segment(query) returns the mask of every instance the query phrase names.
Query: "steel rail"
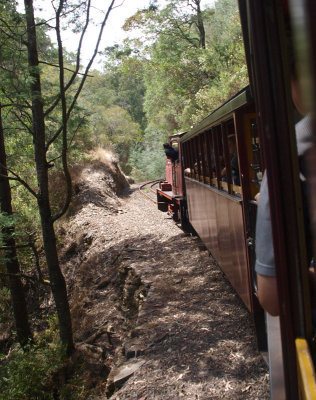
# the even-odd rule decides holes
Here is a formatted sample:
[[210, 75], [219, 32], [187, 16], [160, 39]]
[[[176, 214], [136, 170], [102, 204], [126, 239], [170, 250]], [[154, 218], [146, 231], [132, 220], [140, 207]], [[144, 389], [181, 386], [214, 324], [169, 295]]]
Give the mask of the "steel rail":
[[157, 204], [157, 201], [155, 200], [146, 193], [144, 191], [146, 185], [152, 184], [150, 188], [150, 190], [154, 193], [156, 192], [152, 189], [152, 185], [153, 186], [159, 182], [163, 180], [164, 179], [158, 179], [156, 180], [150, 181], [143, 183], [145, 184], [140, 185], [139, 189], [140, 193], [141, 193], [147, 198], [151, 201]]

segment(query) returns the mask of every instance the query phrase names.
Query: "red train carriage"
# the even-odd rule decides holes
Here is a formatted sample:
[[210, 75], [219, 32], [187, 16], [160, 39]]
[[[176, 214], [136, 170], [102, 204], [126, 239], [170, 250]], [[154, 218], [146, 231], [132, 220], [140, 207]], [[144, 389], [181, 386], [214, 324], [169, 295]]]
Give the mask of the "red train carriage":
[[253, 261], [252, 253], [254, 221], [249, 218], [255, 215], [255, 207], [254, 196], [259, 190], [260, 169], [254, 107], [248, 87], [211, 114], [195, 127], [181, 138], [181, 148], [184, 154], [185, 182], [186, 198], [190, 223], [219, 264], [251, 313], [260, 309], [254, 293], [253, 278], [251, 265]]

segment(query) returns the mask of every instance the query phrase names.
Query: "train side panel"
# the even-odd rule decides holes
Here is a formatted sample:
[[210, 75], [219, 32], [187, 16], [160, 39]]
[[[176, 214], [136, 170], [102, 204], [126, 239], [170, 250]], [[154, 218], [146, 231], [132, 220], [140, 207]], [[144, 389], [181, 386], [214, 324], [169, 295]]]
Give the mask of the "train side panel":
[[220, 265], [222, 270], [226, 274], [232, 285], [242, 299], [249, 310], [253, 311], [251, 299], [250, 285], [247, 284], [248, 280], [248, 264], [246, 256], [247, 250], [243, 222], [243, 214], [241, 201], [225, 194], [202, 183], [185, 177], [187, 200], [190, 222], [206, 246]]

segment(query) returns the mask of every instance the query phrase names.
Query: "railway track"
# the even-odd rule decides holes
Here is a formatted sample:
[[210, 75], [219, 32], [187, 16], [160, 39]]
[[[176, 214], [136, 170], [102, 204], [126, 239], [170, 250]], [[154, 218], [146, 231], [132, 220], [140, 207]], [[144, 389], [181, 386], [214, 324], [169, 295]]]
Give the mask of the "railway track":
[[161, 179], [157, 179], [159, 180], [150, 181], [143, 184], [139, 187], [139, 191], [149, 200], [155, 203], [156, 205], [157, 201], [156, 194], [156, 190], [155, 190], [158, 185], [159, 182], [163, 180]]

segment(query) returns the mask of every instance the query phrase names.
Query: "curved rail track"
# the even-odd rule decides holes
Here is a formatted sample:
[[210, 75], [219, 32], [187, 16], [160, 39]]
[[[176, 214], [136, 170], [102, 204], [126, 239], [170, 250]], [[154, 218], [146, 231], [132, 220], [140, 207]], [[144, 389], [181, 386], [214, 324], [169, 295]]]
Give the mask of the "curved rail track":
[[156, 191], [154, 188], [154, 186], [158, 184], [163, 179], [158, 179], [156, 180], [150, 181], [143, 183], [145, 184], [140, 185], [139, 190], [145, 197], [156, 204], [157, 202], [156, 195]]

